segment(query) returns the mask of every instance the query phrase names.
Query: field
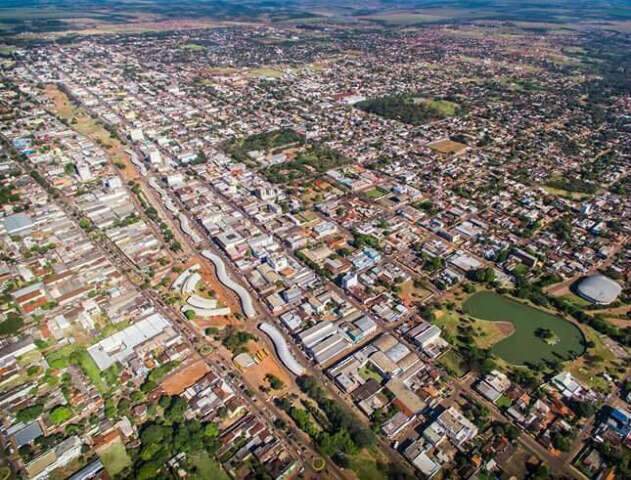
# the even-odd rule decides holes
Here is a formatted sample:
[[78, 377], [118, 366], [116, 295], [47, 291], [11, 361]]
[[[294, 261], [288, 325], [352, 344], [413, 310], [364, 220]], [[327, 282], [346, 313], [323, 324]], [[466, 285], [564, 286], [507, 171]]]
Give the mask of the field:
[[431, 296], [433, 292], [427, 288], [425, 288], [421, 285], [415, 286], [413, 280], [409, 280], [400, 284], [401, 289], [399, 295], [403, 303], [408, 307], [417, 302], [425, 301]]
[[190, 478], [202, 480], [229, 480], [230, 478], [216, 461], [212, 460], [206, 452], [199, 451], [191, 454], [189, 458], [191, 463], [196, 467], [197, 472]]
[[433, 142], [427, 145], [431, 149], [439, 153], [444, 154], [456, 154], [461, 152], [468, 147], [464, 144], [447, 139], [446, 139]]
[[443, 354], [440, 358], [438, 363], [442, 365], [448, 372], [455, 376], [459, 378], [465, 375], [467, 371], [467, 367], [464, 363], [463, 358], [456, 351], [452, 349]]
[[583, 200], [591, 197], [591, 195], [587, 193], [574, 192], [549, 186], [543, 186], [542, 188], [548, 193], [554, 195], [567, 199], [572, 200]]
[[[292, 387], [293, 383], [286, 370], [279, 365], [271, 349], [261, 342], [255, 341], [250, 341], [247, 346], [248, 353], [256, 360], [257, 351], [261, 353], [259, 362], [252, 366], [242, 371], [243, 376], [249, 385], [256, 387], [261, 386], [268, 386], [269, 384], [266, 375], [272, 375], [283, 381], [284, 387], [275, 393], [281, 393]], [[262, 352], [267, 350], [267, 355]]]
[[360, 368], [358, 372], [361, 377], [365, 380], [373, 379], [380, 383], [383, 381], [383, 378], [375, 371], [371, 369], [366, 366]]
[[497, 322], [478, 319], [473, 319], [465, 318], [453, 311], [440, 310], [435, 312], [436, 318], [434, 323], [442, 329], [446, 333], [453, 338], [457, 337], [459, 333], [459, 326], [467, 325], [471, 327], [474, 333], [474, 339], [476, 347], [486, 349], [491, 347], [514, 333], [514, 326], [509, 322], [503, 321]]
[[384, 13], [361, 17], [362, 19], [389, 26], [410, 26], [435, 22], [446, 19], [446, 17], [434, 15], [410, 12], [402, 12], [400, 13], [394, 12], [392, 13]]
[[78, 365], [84, 373], [98, 390], [102, 393], [108, 390], [108, 387], [100, 376], [100, 371], [92, 358], [86, 350], [75, 345], [69, 345], [45, 355], [46, 360], [52, 368], [66, 368], [75, 359]]
[[610, 350], [606, 346], [598, 333], [588, 326], [581, 324], [581, 328], [587, 340], [593, 343], [593, 347], [588, 348], [586, 354], [581, 357], [574, 360], [568, 364], [567, 369], [580, 381], [590, 387], [602, 392], [609, 392], [612, 384], [602, 377], [602, 373], [607, 373], [614, 377], [624, 376], [624, 372], [629, 369], [624, 360], [617, 358], [615, 354]]
[[387, 460], [382, 453], [375, 450], [365, 449], [350, 457], [350, 465], [358, 480], [388, 480], [388, 473], [383, 470], [383, 466], [387, 461]]
[[161, 386], [162, 390], [168, 395], [179, 395], [187, 388], [203, 377], [210, 369], [204, 360], [199, 360], [170, 374], [162, 381]]
[[395, 120], [412, 125], [420, 125], [458, 115], [462, 110], [458, 104], [437, 98], [426, 98], [414, 92], [405, 93], [395, 94], [372, 98], [356, 103], [355, 107], [365, 112], [376, 115], [391, 120]]
[[279, 78], [283, 75], [283, 71], [279, 68], [263, 67], [258, 68], [253, 68], [248, 71], [248, 76], [256, 78]]
[[431, 109], [435, 110], [445, 117], [455, 116], [458, 113], [459, 107], [456, 103], [444, 100], [434, 99], [432, 100], [428, 100], [424, 102], [427, 107]]
[[365, 194], [369, 199], [373, 200], [377, 200], [381, 198], [387, 194], [387, 191], [379, 187], [375, 187], [370, 190], [366, 191]]
[[[84, 0], [78, 4], [69, 0], [55, 0], [44, 2], [33, 0], [22, 0], [18, 2], [0, 2], [0, 35], [27, 38], [54, 38], [64, 35], [95, 35], [113, 33], [137, 33], [210, 28], [238, 24], [251, 25], [262, 21], [281, 24], [305, 23], [342, 24], [349, 22], [393, 28], [407, 28], [429, 24], [458, 24], [464, 22], [511, 22], [522, 29], [564, 33], [569, 30], [604, 29], [627, 33], [631, 31], [631, 8], [621, 0], [593, 0], [589, 2], [570, 2], [557, 0], [546, 3], [488, 0], [480, 3], [461, 0], [445, 0], [441, 2], [422, 0], [403, 6], [383, 0], [379, 0], [368, 5], [348, 0], [333, 2], [322, 0], [274, 3], [246, 0], [238, 2], [183, 0], [175, 3], [153, 0], [134, 2], [123, 0]], [[277, 9], [270, 14], [271, 4]]]
[[[536, 364], [542, 361], [566, 359], [574, 355], [581, 355], [585, 350], [583, 333], [573, 324], [559, 317], [491, 292], [479, 292], [471, 296], [464, 304], [463, 308], [466, 313], [477, 318], [493, 322], [509, 322], [513, 324], [515, 332], [507, 338], [496, 343], [492, 348], [492, 352], [501, 358], [514, 365]], [[536, 329], [549, 329], [558, 337], [559, 341], [553, 345], [539, 339], [535, 334]]]
[[97, 454], [101, 460], [108, 474], [113, 477], [127, 467], [131, 465], [131, 460], [123, 444], [120, 440], [118, 440], [97, 451]]
[[196, 52], [205, 51], [206, 49], [207, 48], [202, 45], [195, 44], [193, 43], [187, 43], [189, 44], [184, 44], [181, 48], [184, 50], [192, 52]]

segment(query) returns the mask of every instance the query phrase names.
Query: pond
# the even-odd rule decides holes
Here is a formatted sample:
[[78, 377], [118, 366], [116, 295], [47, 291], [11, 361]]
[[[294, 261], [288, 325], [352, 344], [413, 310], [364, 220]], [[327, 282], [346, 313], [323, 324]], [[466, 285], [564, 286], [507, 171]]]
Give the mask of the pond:
[[[584, 336], [577, 326], [559, 317], [533, 307], [519, 303], [501, 295], [491, 292], [479, 292], [469, 297], [462, 307], [466, 313], [481, 320], [511, 322], [515, 329], [513, 334], [495, 344], [491, 349], [492, 353], [512, 364], [519, 365], [530, 363], [536, 364], [544, 360], [562, 360], [585, 353]], [[536, 335], [537, 329], [549, 329], [555, 336], [555, 342], [547, 342]]]

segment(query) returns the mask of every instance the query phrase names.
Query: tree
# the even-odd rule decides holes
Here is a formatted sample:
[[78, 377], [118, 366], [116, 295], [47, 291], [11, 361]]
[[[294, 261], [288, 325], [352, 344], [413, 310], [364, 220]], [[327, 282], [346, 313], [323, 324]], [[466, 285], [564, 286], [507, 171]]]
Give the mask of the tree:
[[585, 402], [575, 400], [571, 402], [571, 406], [572, 410], [576, 413], [576, 415], [582, 418], [591, 418], [596, 414], [597, 408], [593, 403]]
[[137, 470], [136, 475], [137, 480], [146, 480], [153, 479], [157, 474], [161, 468], [161, 464], [157, 462], [147, 462], [142, 464]]
[[86, 218], [82, 218], [79, 222], [79, 226], [84, 230], [89, 231], [91, 228], [91, 224], [90, 220]]
[[492, 283], [495, 281], [496, 277], [494, 269], [490, 267], [480, 268], [472, 272], [470, 276], [474, 281], [481, 283]]
[[165, 435], [165, 429], [161, 425], [155, 424], [150, 424], [142, 430], [140, 436], [143, 444], [152, 444], [150, 443], [158, 444], [162, 441]]
[[172, 399], [170, 396], [166, 395], [162, 395], [159, 400], [159, 404], [162, 409], [166, 410], [171, 404]]
[[141, 449], [139, 456], [142, 460], [147, 461], [151, 460], [157, 453], [162, 447], [159, 443], [151, 443], [151, 444], [143, 445], [142, 451]]
[[17, 333], [24, 324], [23, 319], [19, 316], [15, 314], [8, 314], [6, 320], [0, 323], [0, 336], [13, 335]]
[[204, 426], [203, 433], [204, 437], [209, 438], [214, 438], [218, 437], [219, 433], [219, 429], [217, 425], [217, 424], [210, 422]]
[[269, 383], [271, 388], [275, 390], [279, 390], [283, 388], [285, 383], [276, 376], [272, 374], [268, 374], [265, 378]]
[[108, 399], [105, 401], [104, 412], [107, 418], [111, 420], [117, 417], [118, 413], [117, 408], [113, 400], [114, 399]]
[[191, 321], [195, 319], [196, 317], [196, 313], [194, 310], [190, 309], [184, 312], [185, 317], [189, 320]]
[[178, 422], [182, 420], [184, 416], [184, 413], [188, 407], [188, 405], [186, 401], [180, 397], [175, 397], [171, 402], [169, 406], [165, 411], [164, 415], [167, 420], [173, 422]]
[[58, 405], [52, 409], [49, 415], [50, 420], [55, 424], [61, 424], [72, 418], [74, 414], [71, 408], [67, 406], [63, 405]]
[[558, 432], [554, 432], [551, 436], [552, 443], [556, 449], [566, 452], [570, 450], [571, 446], [571, 439], [568, 435]]
[[43, 410], [43, 405], [39, 404], [37, 404], [24, 408], [18, 411], [16, 415], [16, 419], [20, 422], [26, 423], [33, 420], [40, 416]]

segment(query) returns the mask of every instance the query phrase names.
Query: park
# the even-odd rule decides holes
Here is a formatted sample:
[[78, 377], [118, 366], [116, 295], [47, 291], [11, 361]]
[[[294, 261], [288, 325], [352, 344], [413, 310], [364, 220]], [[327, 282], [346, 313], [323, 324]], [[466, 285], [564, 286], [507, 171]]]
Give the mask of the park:
[[[583, 354], [585, 349], [585, 341], [581, 330], [573, 323], [539, 309], [518, 302], [501, 295], [491, 292], [478, 292], [470, 297], [463, 305], [463, 309], [468, 315], [483, 320], [495, 322], [509, 322], [513, 324], [514, 331], [511, 335], [496, 343], [491, 349], [492, 353], [511, 364], [516, 365], [538, 364], [544, 361], [552, 361], [567, 360]], [[550, 332], [555, 337], [555, 341], [548, 341], [540, 335], [542, 331]]]

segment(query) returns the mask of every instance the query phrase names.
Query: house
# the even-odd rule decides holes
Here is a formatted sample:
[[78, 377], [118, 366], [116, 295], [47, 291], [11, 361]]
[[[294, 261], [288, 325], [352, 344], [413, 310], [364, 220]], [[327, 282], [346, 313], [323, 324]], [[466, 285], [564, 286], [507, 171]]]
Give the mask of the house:
[[505, 374], [496, 370], [494, 370], [484, 377], [475, 387], [483, 396], [494, 403], [499, 399], [506, 390], [511, 387], [511, 382]]
[[436, 420], [422, 434], [434, 444], [440, 443], [441, 440], [445, 435], [455, 446], [460, 447], [475, 437], [478, 433], [478, 428], [458, 410], [452, 406], [440, 414]]

